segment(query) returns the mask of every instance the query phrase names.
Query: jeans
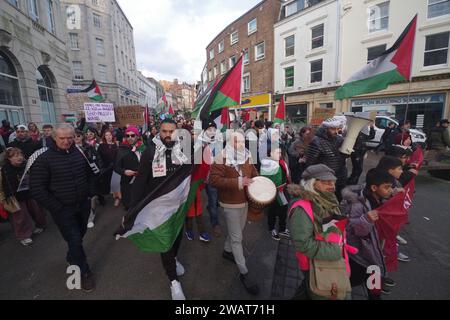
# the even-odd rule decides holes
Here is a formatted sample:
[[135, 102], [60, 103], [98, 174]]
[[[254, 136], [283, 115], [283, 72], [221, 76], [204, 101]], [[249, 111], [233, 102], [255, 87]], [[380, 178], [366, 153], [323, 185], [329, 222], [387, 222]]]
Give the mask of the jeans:
[[86, 235], [88, 219], [90, 214], [90, 200], [86, 199], [84, 202], [72, 207], [65, 207], [59, 212], [52, 212], [51, 214], [55, 223], [64, 239], [68, 245], [68, 251], [66, 259], [69, 264], [78, 266], [80, 268], [82, 275], [90, 273], [90, 269], [87, 260], [83, 245], [83, 237]]
[[176, 270], [176, 259], [181, 242], [183, 234], [183, 229], [182, 229], [179, 234], [172, 247], [168, 252], [162, 253], [161, 254], [161, 258], [163, 266], [170, 281], [171, 282], [175, 280], [179, 281], [178, 280], [178, 278]]
[[214, 227], [218, 225], [219, 225], [218, 210], [219, 205], [218, 204], [218, 190], [208, 184], [206, 184], [206, 190], [208, 198], [208, 202], [207, 209], [210, 215], [210, 221], [212, 226]]

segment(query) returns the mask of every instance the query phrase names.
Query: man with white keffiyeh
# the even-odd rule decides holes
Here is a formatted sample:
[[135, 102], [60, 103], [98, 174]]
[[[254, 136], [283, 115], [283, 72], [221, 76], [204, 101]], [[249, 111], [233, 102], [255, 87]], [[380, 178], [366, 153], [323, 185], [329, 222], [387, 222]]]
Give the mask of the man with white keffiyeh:
[[349, 157], [343, 154], [339, 150], [344, 140], [338, 133], [340, 129], [342, 129], [343, 125], [342, 121], [337, 117], [333, 117], [324, 121], [306, 151], [306, 165], [309, 166], [319, 164], [323, 164], [335, 171], [337, 179], [336, 186], [336, 195], [340, 201], [342, 199], [341, 194], [342, 189], [346, 187], [347, 177], [346, 159]]

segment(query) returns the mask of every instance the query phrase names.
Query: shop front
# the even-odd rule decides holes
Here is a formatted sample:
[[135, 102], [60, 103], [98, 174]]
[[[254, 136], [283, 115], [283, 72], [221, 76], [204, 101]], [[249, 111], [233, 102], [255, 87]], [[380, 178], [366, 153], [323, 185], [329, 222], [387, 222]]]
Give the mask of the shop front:
[[412, 94], [409, 96], [393, 96], [359, 99], [355, 99], [351, 101], [351, 112], [366, 112], [375, 111], [380, 114], [386, 114], [394, 116], [398, 120], [410, 120], [412, 127], [423, 130], [428, 130], [433, 127], [440, 120], [445, 117], [445, 113], [446, 93], [432, 93], [430, 94]]

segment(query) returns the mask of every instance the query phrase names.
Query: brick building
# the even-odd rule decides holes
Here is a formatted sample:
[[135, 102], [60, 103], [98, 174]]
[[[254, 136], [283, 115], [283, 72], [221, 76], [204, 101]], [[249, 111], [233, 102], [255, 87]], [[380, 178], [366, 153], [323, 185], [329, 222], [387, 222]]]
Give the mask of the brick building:
[[245, 52], [244, 62], [243, 87], [243, 96], [246, 97], [273, 92], [274, 30], [274, 24], [277, 22], [280, 11], [281, 1], [277, 0], [264, 0], [229, 25], [213, 39], [206, 49], [207, 58], [206, 69], [208, 83], [212, 82], [218, 77], [223, 75], [236, 63], [240, 56], [241, 52]]

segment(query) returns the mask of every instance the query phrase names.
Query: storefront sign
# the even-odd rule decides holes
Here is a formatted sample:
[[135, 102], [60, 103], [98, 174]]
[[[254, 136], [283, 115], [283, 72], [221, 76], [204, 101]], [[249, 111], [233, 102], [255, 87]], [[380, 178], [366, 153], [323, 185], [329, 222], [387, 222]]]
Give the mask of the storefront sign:
[[253, 109], [266, 107], [266, 108], [270, 106], [271, 104], [271, 94], [260, 94], [262, 95], [251, 96], [243, 98], [242, 99], [241, 105], [233, 108], [231, 109]]
[[360, 99], [352, 101], [352, 107], [382, 106], [389, 105], [416, 104], [440, 103], [444, 103], [445, 95], [443, 94], [434, 94], [432, 95], [411, 95], [408, 100], [408, 96], [386, 97], [377, 98], [371, 99]]
[[84, 107], [86, 122], [89, 123], [108, 122], [113, 123], [116, 121], [115, 117], [114, 108], [113, 104], [109, 103], [84, 103]]
[[315, 126], [320, 126], [323, 122], [325, 120], [333, 117], [336, 113], [336, 109], [315, 108], [314, 113], [310, 123], [310, 125]]
[[136, 105], [132, 106], [123, 106], [117, 107], [115, 108], [116, 118], [116, 123], [118, 123], [121, 127], [125, 127], [127, 125], [137, 125], [141, 126], [145, 123], [144, 122], [145, 107], [141, 106], [137, 106]]

